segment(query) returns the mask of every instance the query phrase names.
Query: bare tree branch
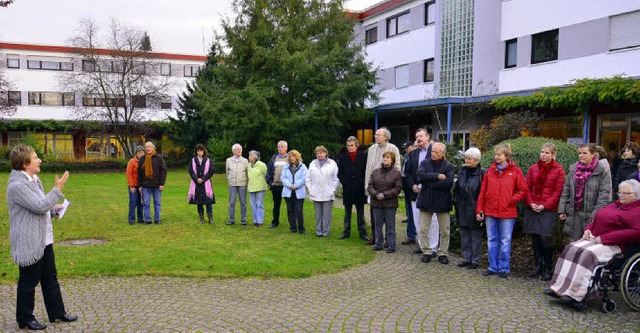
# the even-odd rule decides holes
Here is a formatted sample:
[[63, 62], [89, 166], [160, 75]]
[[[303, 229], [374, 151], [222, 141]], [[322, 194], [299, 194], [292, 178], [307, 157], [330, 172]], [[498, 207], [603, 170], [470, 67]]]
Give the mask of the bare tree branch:
[[11, 4], [15, 1], [13, 0], [0, 0], [0, 7], [9, 7], [7, 6]]
[[171, 79], [160, 75], [160, 64], [153, 53], [141, 49], [139, 44], [145, 32], [121, 24], [112, 18], [105, 34], [100, 34], [100, 28], [91, 20], [82, 20], [75, 35], [70, 40], [71, 45], [75, 47], [75, 52], [82, 58], [82, 67], [80, 71], [64, 73], [59, 76], [59, 84], [67, 91], [73, 92], [81, 96], [82, 102], [77, 111], [78, 118], [104, 121], [109, 124], [127, 156], [132, 156], [134, 149], [134, 125], [147, 120], [155, 113], [160, 112], [161, 100], [167, 96], [175, 84]]
[[13, 116], [17, 110], [16, 106], [11, 104], [9, 97], [9, 92], [13, 87], [11, 83], [5, 74], [4, 69], [4, 65], [0, 65], [0, 119], [7, 117]]

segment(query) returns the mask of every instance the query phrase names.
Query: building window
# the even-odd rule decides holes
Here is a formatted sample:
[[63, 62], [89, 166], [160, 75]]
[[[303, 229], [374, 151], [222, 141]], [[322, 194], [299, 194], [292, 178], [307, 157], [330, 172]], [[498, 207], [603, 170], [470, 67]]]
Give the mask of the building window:
[[640, 46], [640, 34], [637, 32], [640, 31], [640, 11], [636, 11], [610, 17], [610, 27], [609, 50], [616, 50], [636, 47]]
[[367, 45], [372, 44], [377, 42], [378, 33], [378, 29], [377, 26], [376, 26], [366, 30], [365, 35], [365, 44]]
[[96, 67], [96, 65], [95, 61], [91, 60], [82, 60], [82, 71], [89, 72], [94, 72]]
[[425, 3], [425, 25], [429, 25], [435, 23], [435, 19], [436, 15], [435, 10], [435, 1], [428, 1], [430, 2]]
[[435, 59], [431, 58], [423, 61], [423, 82], [430, 82], [434, 81], [434, 60]]
[[82, 105], [88, 107], [104, 107], [108, 106], [113, 107], [125, 107], [124, 98], [109, 98], [95, 97], [91, 97], [85, 96], [82, 100]]
[[473, 91], [473, 82], [474, 24], [474, 0], [447, 0], [438, 3], [440, 12], [439, 16], [441, 29], [441, 36], [443, 36], [441, 43], [441, 53], [439, 57], [439, 66], [438, 70], [439, 76], [438, 84], [440, 88], [439, 95], [444, 96], [471, 96]]
[[395, 88], [401, 88], [409, 86], [409, 66], [407, 65], [401, 65], [403, 66], [399, 66], [395, 67]]
[[160, 66], [160, 74], [163, 76], [170, 76], [171, 74], [171, 64], [169, 63], [161, 63]]
[[558, 56], [558, 29], [547, 31], [540, 33], [532, 35], [532, 44], [531, 63], [533, 64], [540, 63], [557, 60]]
[[7, 68], [20, 68], [20, 60], [18, 56], [12, 56], [14, 55], [7, 57]]
[[194, 65], [185, 65], [184, 68], [184, 76], [187, 77], [196, 77], [200, 69], [200, 66]]
[[27, 60], [27, 68], [30, 69], [55, 70], [62, 71], [73, 71], [73, 62], [55, 61], [31, 60]]
[[161, 109], [172, 109], [172, 101], [169, 99], [161, 102]]
[[405, 32], [409, 31], [410, 20], [409, 11], [400, 14], [387, 19], [387, 37], [391, 37]]
[[505, 42], [505, 68], [512, 68], [517, 66], [517, 39], [513, 39]]
[[135, 96], [132, 96], [131, 102], [134, 109], [135, 108], [146, 108], [146, 97], [143, 95], [139, 95]]
[[75, 106], [75, 98], [73, 93], [44, 92], [28, 92], [28, 99], [29, 105], [55, 106]]
[[9, 91], [8, 94], [8, 101], [7, 101], [9, 106], [20, 106], [21, 104], [21, 92], [19, 91]]

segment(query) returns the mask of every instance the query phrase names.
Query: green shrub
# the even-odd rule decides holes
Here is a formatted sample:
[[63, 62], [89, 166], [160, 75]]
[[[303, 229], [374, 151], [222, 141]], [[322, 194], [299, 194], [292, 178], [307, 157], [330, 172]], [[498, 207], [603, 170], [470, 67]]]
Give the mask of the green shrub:
[[[526, 176], [528, 168], [539, 160], [539, 153], [541, 148], [544, 143], [551, 142], [555, 144], [557, 151], [557, 162], [561, 164], [566, 172], [571, 164], [576, 163], [578, 156], [577, 151], [575, 146], [560, 140], [538, 137], [520, 137], [520, 138], [502, 141], [510, 144], [512, 149], [512, 158], [521, 169]], [[493, 148], [484, 153], [481, 160], [481, 164], [484, 168], [488, 168], [493, 160]]]

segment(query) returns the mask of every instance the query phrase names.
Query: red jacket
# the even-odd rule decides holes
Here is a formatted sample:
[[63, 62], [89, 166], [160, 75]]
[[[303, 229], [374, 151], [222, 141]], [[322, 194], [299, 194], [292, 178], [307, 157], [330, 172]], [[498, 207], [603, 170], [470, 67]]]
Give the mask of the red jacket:
[[487, 171], [483, 179], [476, 207], [476, 214], [483, 212], [485, 216], [491, 216], [497, 218], [515, 218], [518, 216], [516, 204], [525, 198], [528, 192], [526, 181], [522, 170], [516, 166], [515, 162], [510, 160], [505, 170], [501, 172], [497, 169], [497, 165], [494, 161], [491, 166]]
[[585, 230], [590, 230], [595, 238], [599, 236], [603, 245], [618, 245], [623, 251], [625, 245], [640, 244], [640, 207], [640, 201], [635, 201], [624, 205], [617, 201], [608, 205], [597, 211], [593, 222], [587, 225]]
[[[525, 202], [528, 208], [533, 203], [539, 205], [543, 205], [546, 211], [552, 211], [556, 212], [558, 209], [558, 205], [562, 192], [564, 183], [565, 175], [563, 168], [559, 163], [555, 162], [552, 168], [548, 172], [544, 181], [541, 191], [536, 191], [537, 183], [540, 176], [540, 169], [537, 163], [532, 165], [528, 170], [526, 178], [528, 189], [528, 193], [525, 199]], [[536, 194], [538, 192], [541, 194]]]
[[128, 186], [131, 187], [138, 187], [138, 171], [139, 159], [135, 156], [133, 156], [129, 161], [127, 165], [126, 173]]

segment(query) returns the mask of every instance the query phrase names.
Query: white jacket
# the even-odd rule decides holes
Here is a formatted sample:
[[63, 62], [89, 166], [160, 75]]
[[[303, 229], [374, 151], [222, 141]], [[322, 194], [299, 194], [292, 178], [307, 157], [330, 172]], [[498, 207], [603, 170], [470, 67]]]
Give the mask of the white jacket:
[[306, 186], [308, 190], [308, 196], [310, 200], [321, 202], [335, 200], [335, 192], [339, 183], [338, 174], [338, 168], [337, 163], [333, 160], [328, 158], [325, 163], [321, 168], [317, 159], [312, 161], [309, 166], [306, 181]]

